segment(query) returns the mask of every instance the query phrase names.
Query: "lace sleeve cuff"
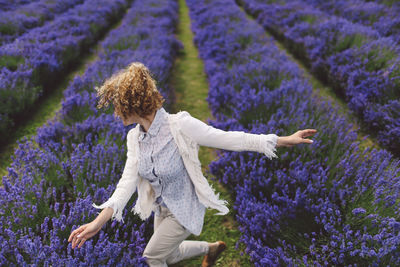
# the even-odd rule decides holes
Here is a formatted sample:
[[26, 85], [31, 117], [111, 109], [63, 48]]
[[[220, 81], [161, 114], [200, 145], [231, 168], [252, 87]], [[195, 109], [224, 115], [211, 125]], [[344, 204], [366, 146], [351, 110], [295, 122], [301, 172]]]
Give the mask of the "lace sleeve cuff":
[[278, 137], [276, 134], [257, 134], [245, 133], [243, 136], [242, 147], [241, 151], [253, 151], [265, 154], [270, 160], [274, 157], [279, 157], [274, 153], [276, 152], [276, 148]]
[[268, 134], [266, 135], [262, 135], [261, 134], [263, 143], [262, 144], [263, 152], [271, 161], [272, 159], [273, 158], [277, 158], [279, 157], [275, 154], [276, 152], [276, 148], [278, 137], [276, 134]]

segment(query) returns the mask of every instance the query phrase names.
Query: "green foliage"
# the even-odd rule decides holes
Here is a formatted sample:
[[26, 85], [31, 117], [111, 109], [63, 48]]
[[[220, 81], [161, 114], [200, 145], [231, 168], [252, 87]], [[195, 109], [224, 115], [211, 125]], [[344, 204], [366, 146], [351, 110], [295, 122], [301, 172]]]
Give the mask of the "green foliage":
[[31, 11], [22, 11], [20, 12], [24, 14], [28, 17], [34, 17], [38, 16], [37, 12], [36, 14], [34, 10], [29, 10]]
[[[397, 64], [397, 65], [394, 69], [389, 75], [389, 78], [393, 80], [394, 85], [391, 92], [389, 93], [389, 97], [392, 99], [400, 98], [400, 64]], [[397, 116], [399, 115], [395, 115], [393, 116]]]
[[[315, 216], [312, 212], [302, 209], [298, 209], [295, 214], [288, 214], [287, 220], [282, 220], [282, 222], [287, 222], [280, 225], [280, 229], [279, 233], [273, 233], [276, 235], [274, 237], [266, 240], [266, 244], [267, 244], [271, 247], [275, 247], [280, 244], [272, 244], [273, 240], [284, 240], [290, 244], [295, 244], [296, 249], [296, 253], [293, 251], [288, 251], [290, 256], [297, 259], [301, 255], [305, 255], [309, 253], [309, 249], [312, 244], [310, 238], [307, 238], [303, 235], [306, 234], [311, 235], [312, 232], [319, 233], [324, 231], [323, 227], [315, 222], [314, 216]], [[323, 235], [319, 235], [317, 242], [322, 244], [326, 241]], [[293, 220], [294, 217], [297, 220]]]
[[90, 32], [95, 36], [97, 36], [100, 32], [102, 30], [101, 26], [96, 24], [97, 23], [91, 23], [90, 26]]
[[17, 33], [18, 29], [18, 25], [16, 25], [10, 22], [11, 23], [6, 23], [0, 24], [0, 33], [4, 34], [5, 35], [13, 35]]
[[0, 90], [0, 113], [4, 114], [8, 114], [10, 118], [14, 116], [22, 111], [26, 109], [26, 107], [31, 106], [35, 100], [37, 95], [41, 93], [42, 87], [38, 86], [34, 86], [30, 87], [25, 84], [24, 82], [19, 80], [14, 88]]
[[66, 68], [70, 63], [75, 61], [80, 55], [80, 51], [79, 47], [78, 49], [74, 46], [69, 46], [62, 52], [61, 59], [62, 57], [61, 61], [64, 65], [64, 68]]
[[396, 0], [382, 0], [381, 2], [389, 7], [392, 7], [392, 5], [397, 3], [400, 1]]
[[366, 55], [362, 55], [362, 59], [367, 61], [366, 65], [366, 69], [369, 71], [375, 71], [382, 70], [388, 67], [390, 62], [393, 61], [391, 60], [397, 57], [397, 53], [388, 47], [379, 47], [379, 46], [374, 49], [371, 49]]
[[162, 5], [161, 3], [151, 3], [150, 6], [153, 7], [158, 7]]
[[310, 24], [313, 24], [317, 19], [314, 15], [310, 15], [308, 14], [306, 15], [302, 15], [300, 18], [301, 21], [306, 22]]
[[17, 70], [18, 66], [23, 64], [25, 61], [24, 57], [20, 56], [16, 56], [4, 55], [0, 57], [0, 68], [2, 67], [6, 67], [10, 70], [13, 71]]
[[362, 44], [364, 44], [367, 39], [364, 35], [356, 33], [357, 34], [354, 34], [343, 36], [340, 37], [334, 48], [335, 53], [338, 53], [355, 46], [359, 48], [360, 48]]
[[252, 44], [253, 40], [252, 36], [250, 35], [240, 35], [235, 41], [236, 43], [240, 45], [240, 50], [244, 50], [248, 45]]
[[[0, 133], [2, 133], [2, 135], [8, 135], [9, 131], [9, 129], [13, 126], [13, 122], [9, 117], [7, 114], [0, 114], [1, 119], [0, 122]], [[1, 141], [0, 144], [2, 143]]]
[[133, 36], [127, 36], [123, 38], [120, 38], [118, 42], [115, 43], [111, 46], [107, 47], [107, 49], [109, 52], [109, 53], [116, 50], [121, 51], [128, 49], [136, 49], [140, 44], [141, 39], [145, 39], [138, 36], [131, 35]]

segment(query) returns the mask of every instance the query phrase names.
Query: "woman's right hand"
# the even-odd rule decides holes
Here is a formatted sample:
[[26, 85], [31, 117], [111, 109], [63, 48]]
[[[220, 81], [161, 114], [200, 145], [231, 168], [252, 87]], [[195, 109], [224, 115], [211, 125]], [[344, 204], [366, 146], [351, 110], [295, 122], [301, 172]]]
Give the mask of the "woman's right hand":
[[295, 133], [289, 136], [279, 136], [278, 138], [276, 147], [283, 147], [281, 146], [291, 147], [298, 144], [304, 143], [309, 144], [313, 143], [313, 140], [305, 138], [313, 135], [318, 131], [315, 129], [306, 129], [304, 130], [299, 130]]
[[98, 222], [94, 220], [94, 221], [91, 222], [83, 225], [73, 231], [70, 235], [68, 239], [68, 243], [72, 241], [72, 249], [74, 249], [77, 244], [79, 244], [78, 248], [82, 247], [86, 240], [90, 238], [99, 232], [102, 227]]

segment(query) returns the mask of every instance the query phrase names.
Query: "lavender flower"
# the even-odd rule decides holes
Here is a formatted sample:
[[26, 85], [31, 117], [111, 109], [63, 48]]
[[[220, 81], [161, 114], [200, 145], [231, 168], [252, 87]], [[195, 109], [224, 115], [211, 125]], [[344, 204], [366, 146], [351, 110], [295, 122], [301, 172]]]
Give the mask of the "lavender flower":
[[[111, 195], [121, 175], [126, 158], [126, 130], [120, 120], [115, 119], [110, 112], [96, 110], [95, 86], [100, 84], [115, 71], [125, 66], [134, 60], [143, 61], [157, 76], [160, 90], [166, 97], [170, 94], [167, 82], [177, 51], [182, 45], [172, 36], [176, 26], [178, 7], [175, 1], [165, 1], [161, 3], [153, 1], [135, 1], [123, 19], [121, 25], [110, 33], [101, 44], [104, 52], [99, 54], [99, 58], [88, 67], [83, 75], [75, 77], [65, 92], [65, 96], [58, 116], [39, 129], [37, 135], [30, 140], [22, 140], [14, 155], [14, 160], [3, 180], [4, 190], [0, 190], [0, 265], [50, 265], [55, 266], [96, 265], [147, 266], [142, 255], [152, 228], [152, 218], [144, 222], [129, 211], [135, 203], [135, 197], [128, 203], [123, 215], [125, 224], [115, 222], [105, 225], [100, 233], [86, 242], [82, 248], [73, 250], [67, 240], [70, 232], [79, 226], [94, 219], [98, 211], [91, 206], [93, 202], [102, 202]], [[123, 50], [117, 49], [118, 43], [125, 44], [126, 40], [135, 40], [140, 43], [137, 47], [127, 46]]]
[[[399, 232], [393, 222], [398, 216], [398, 207], [393, 200], [399, 196], [398, 179], [399, 162], [386, 150], [368, 150], [360, 151], [353, 126], [331, 103], [312, 96], [311, 84], [302, 77], [301, 72], [286, 56], [281, 53], [260, 26], [246, 18], [245, 14], [230, 0], [213, 1], [188, 1], [196, 44], [203, 59], [210, 86], [208, 101], [216, 119], [210, 122], [213, 126], [226, 130], [237, 130], [255, 133], [273, 133], [284, 135], [299, 128], [317, 128], [319, 133], [314, 136], [315, 141], [312, 146], [298, 146], [290, 149], [282, 148], [278, 159], [271, 161], [257, 153], [220, 151], [218, 160], [210, 164], [210, 171], [230, 189], [235, 198], [234, 206], [242, 235], [239, 241], [246, 245], [246, 251], [256, 266], [285, 266], [308, 265], [316, 266], [339, 265], [359, 266], [396, 264], [400, 258], [396, 248]], [[281, 5], [268, 5], [273, 11], [266, 9], [265, 1], [246, 1], [245, 7], [267, 21], [270, 29], [278, 29], [270, 25], [289, 25], [297, 29], [284, 38], [302, 38], [306, 24], [318, 22], [321, 12], [306, 13], [310, 10], [299, 9], [297, 13], [293, 13], [292, 7], [302, 7], [300, 3]], [[352, 215], [353, 205], [373, 207], [365, 216], [359, 218]], [[347, 46], [344, 34], [337, 48], [342, 50]], [[334, 29], [333, 24], [326, 23], [326, 29]], [[322, 43], [316, 54], [326, 48]], [[325, 38], [335, 38], [326, 31]], [[296, 23], [300, 18], [304, 23]]]

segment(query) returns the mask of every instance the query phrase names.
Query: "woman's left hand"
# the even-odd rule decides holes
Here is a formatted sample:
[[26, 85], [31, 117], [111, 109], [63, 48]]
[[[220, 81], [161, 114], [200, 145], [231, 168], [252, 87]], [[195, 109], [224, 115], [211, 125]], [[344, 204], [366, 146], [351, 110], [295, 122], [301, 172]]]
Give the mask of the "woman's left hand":
[[102, 227], [95, 219], [91, 222], [83, 225], [73, 231], [70, 235], [68, 239], [68, 243], [72, 241], [72, 249], [74, 249], [79, 244], [78, 248], [81, 248], [86, 241], [90, 238], [92, 237], [100, 231]]
[[307, 143], [309, 144], [313, 143], [313, 140], [304, 138], [306, 137], [314, 135], [317, 131], [316, 129], [306, 129], [304, 130], [300, 130], [293, 134], [289, 136], [285, 136], [279, 137], [278, 136], [277, 147], [285, 146], [287, 147], [291, 147], [295, 145], [303, 143]]

